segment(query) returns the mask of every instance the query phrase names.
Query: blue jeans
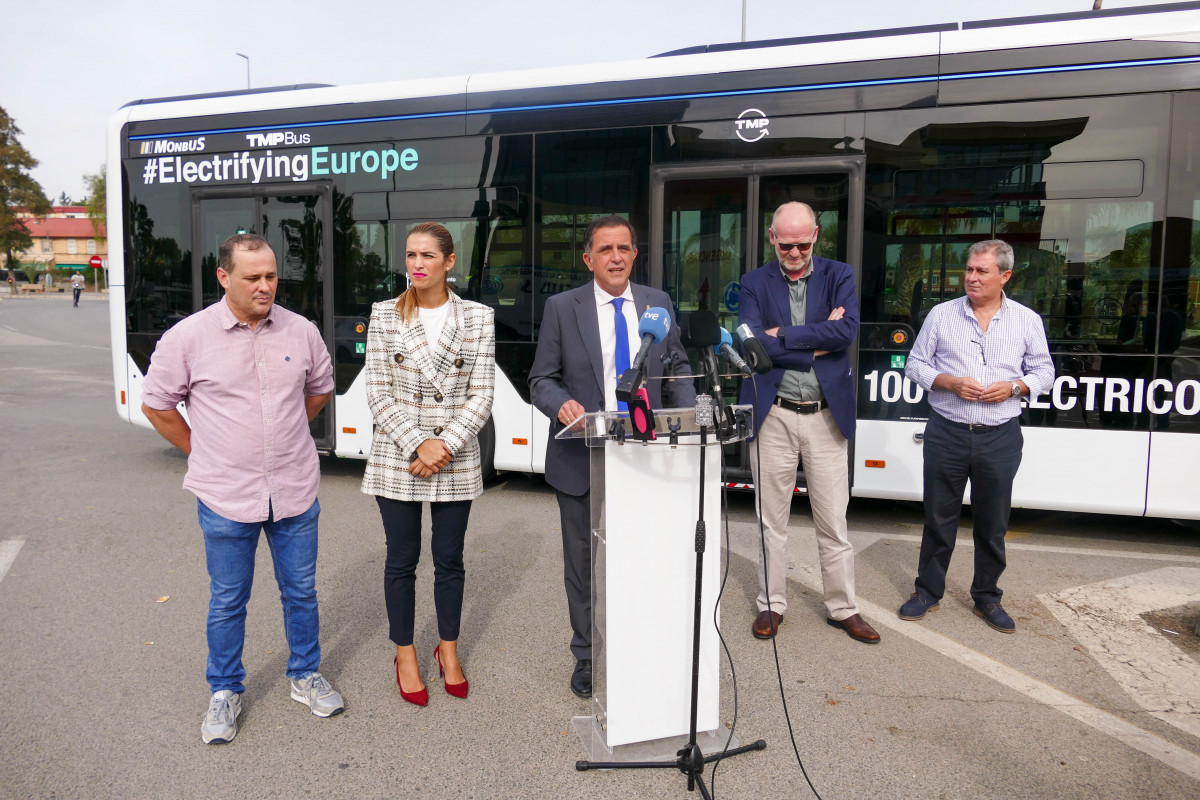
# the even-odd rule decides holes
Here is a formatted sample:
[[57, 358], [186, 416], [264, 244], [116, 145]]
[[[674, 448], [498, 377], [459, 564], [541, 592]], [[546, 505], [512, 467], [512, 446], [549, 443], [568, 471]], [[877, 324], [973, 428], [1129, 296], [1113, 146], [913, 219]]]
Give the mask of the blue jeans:
[[319, 624], [315, 579], [320, 506], [317, 501], [303, 514], [276, 521], [272, 511], [266, 522], [240, 523], [222, 517], [198, 500], [198, 519], [204, 536], [211, 595], [207, 625], [208, 657], [206, 675], [212, 692], [227, 690], [243, 692], [246, 672], [242, 663], [246, 610], [251, 592], [259, 533], [265, 530], [281, 595], [285, 633], [290, 651], [286, 669], [288, 678], [301, 678], [318, 670], [320, 661]]

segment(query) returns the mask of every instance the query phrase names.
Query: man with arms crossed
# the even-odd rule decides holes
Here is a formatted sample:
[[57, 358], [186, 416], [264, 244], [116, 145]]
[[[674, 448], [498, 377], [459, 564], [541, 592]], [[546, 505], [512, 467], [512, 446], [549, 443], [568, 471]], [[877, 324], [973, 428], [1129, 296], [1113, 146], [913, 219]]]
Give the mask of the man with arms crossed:
[[786, 610], [787, 531], [798, 459], [802, 460], [817, 538], [828, 624], [843, 629], [852, 639], [871, 644], [880, 642], [879, 634], [862, 618], [857, 605], [854, 583], [853, 547], [848, 540], [846, 514], [849, 499], [848, 440], [854, 436], [856, 416], [855, 392], [848, 351], [858, 332], [859, 310], [852, 268], [847, 264], [811, 255], [819, 233], [813, 210], [806, 203], [788, 202], [776, 209], [769, 234], [778, 259], [743, 276], [740, 298], [740, 322], [749, 326], [775, 364], [769, 374], [743, 382], [740, 402], [755, 404], [756, 434], [749, 451], [764, 531], [765, 555], [760, 554], [758, 613], [751, 630], [756, 638], [773, 638]]
[[[616, 383], [621, 373], [618, 362], [628, 367], [639, 348], [638, 319], [647, 307], [673, 308], [669, 297], [662, 291], [630, 283], [629, 278], [637, 252], [633, 227], [618, 215], [593, 220], [585, 235], [583, 259], [595, 280], [549, 298], [545, 306], [536, 352], [529, 378], [533, 404], [551, 420], [546, 457], [546, 481], [555, 488], [560, 511], [564, 557], [564, 580], [573, 635], [571, 650], [577, 661], [570, 683], [571, 690], [579, 697], [590, 697], [592, 690], [592, 648], [590, 466], [584, 440], [557, 440], [553, 436], [584, 413], [617, 409]], [[696, 394], [690, 380], [660, 380], [665, 375], [690, 374], [690, 366], [673, 319], [666, 341], [651, 346], [644, 367], [651, 408], [661, 408], [664, 389], [672, 399], [666, 407], [694, 407]], [[622, 360], [618, 354], [618, 342], [626, 349]]]
[[999, 239], [974, 243], [968, 251], [964, 297], [936, 305], [926, 319], [907, 359], [906, 376], [929, 391], [930, 414], [923, 443], [924, 525], [914, 594], [899, 610], [901, 620], [918, 620], [937, 608], [944, 593], [947, 569], [955, 546], [965, 488], [970, 479], [974, 543], [974, 579], [970, 589], [976, 614], [997, 632], [1014, 633], [1015, 623], [1002, 607], [998, 580], [1006, 565], [1004, 541], [1011, 509], [1012, 483], [1021, 461], [1023, 440], [1020, 425], [1021, 397], [1046, 393], [1055, 380], [1043, 322], [1036, 312], [1006, 297], [1002, 288], [1012, 276], [1014, 257], [1012, 247]]
[[[316, 716], [327, 717], [343, 711], [343, 699], [320, 673], [319, 623], [315, 579], [317, 553], [319, 461], [308, 425], [330, 399], [333, 383], [330, 357], [317, 328], [303, 317], [273, 304], [278, 282], [276, 258], [266, 240], [251, 233], [229, 237], [220, 247], [217, 277], [225, 292], [225, 298], [179, 322], [163, 335], [156, 348], [143, 387], [143, 412], [164, 438], [189, 456], [184, 486], [197, 496], [199, 523], [204, 536], [211, 595], [207, 627], [209, 653], [206, 674], [213, 695], [200, 732], [205, 743], [228, 742], [236, 735], [246, 672], [242, 662], [246, 609], [252, 586], [255, 553], [261, 529], [266, 531], [282, 600], [292, 698], [308, 706]], [[184, 401], [189, 414], [186, 422], [175, 406]]]

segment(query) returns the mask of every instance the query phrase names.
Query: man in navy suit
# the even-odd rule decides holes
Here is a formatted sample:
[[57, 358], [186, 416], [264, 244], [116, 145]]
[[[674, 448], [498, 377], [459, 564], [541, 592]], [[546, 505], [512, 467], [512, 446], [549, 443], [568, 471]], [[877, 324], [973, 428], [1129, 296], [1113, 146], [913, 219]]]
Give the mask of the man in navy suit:
[[849, 349], [857, 334], [860, 315], [852, 268], [848, 264], [812, 256], [819, 232], [813, 209], [804, 203], [788, 202], [776, 209], [769, 234], [778, 259], [743, 276], [740, 297], [740, 322], [748, 325], [764, 346], [775, 367], [767, 374], [742, 382], [741, 403], [754, 403], [756, 432], [749, 451], [765, 539], [765, 554], [760, 555], [758, 610], [751, 632], [760, 639], [773, 638], [786, 610], [787, 531], [798, 458], [803, 465], [817, 538], [828, 623], [864, 643], [878, 643], [880, 636], [859, 614], [854, 587], [853, 549], [847, 537], [846, 511], [849, 499], [848, 440], [854, 436], [856, 413], [854, 382], [849, 363]]
[[[544, 309], [534, 361], [529, 376], [533, 404], [551, 420], [545, 465], [547, 482], [556, 489], [560, 512], [564, 557], [564, 579], [573, 634], [571, 650], [577, 661], [570, 683], [572, 691], [581, 698], [592, 695], [591, 634], [590, 463], [584, 440], [557, 440], [553, 436], [581, 415], [606, 409], [616, 411], [617, 341], [622, 337], [628, 350], [626, 364], [630, 363], [640, 347], [638, 317], [649, 306], [672, 309], [670, 298], [662, 291], [628, 282], [637, 252], [633, 227], [618, 215], [595, 219], [585, 233], [583, 260], [595, 278], [592, 282], [549, 298]], [[696, 394], [690, 379], [662, 379], [666, 376], [691, 373], [674, 320], [666, 340], [652, 346], [643, 366], [651, 408], [661, 408], [664, 389], [672, 397], [668, 407], [694, 407]], [[625, 327], [619, 338], [617, 324]]]

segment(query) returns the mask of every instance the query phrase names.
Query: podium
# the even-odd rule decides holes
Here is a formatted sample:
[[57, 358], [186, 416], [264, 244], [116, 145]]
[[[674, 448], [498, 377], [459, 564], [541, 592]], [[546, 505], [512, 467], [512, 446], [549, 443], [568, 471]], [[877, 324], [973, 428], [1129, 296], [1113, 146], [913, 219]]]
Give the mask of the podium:
[[556, 435], [561, 439], [583, 439], [589, 449], [591, 476], [591, 519], [593, 691], [589, 716], [574, 717], [573, 725], [592, 761], [636, 761], [673, 756], [689, 735], [696, 575], [696, 530], [700, 507], [700, 462], [705, 458], [703, 519], [708, 533], [704, 555], [696, 742], [708, 753], [733, 745], [719, 718], [720, 651], [716, 627], [719, 620], [721, 525], [721, 445], [745, 439], [750, 427], [750, 407], [735, 407], [738, 424], [721, 439], [710, 426], [703, 448], [693, 409], [666, 409], [654, 411], [656, 438], [645, 442], [634, 437], [628, 412], [598, 412], [584, 415]]

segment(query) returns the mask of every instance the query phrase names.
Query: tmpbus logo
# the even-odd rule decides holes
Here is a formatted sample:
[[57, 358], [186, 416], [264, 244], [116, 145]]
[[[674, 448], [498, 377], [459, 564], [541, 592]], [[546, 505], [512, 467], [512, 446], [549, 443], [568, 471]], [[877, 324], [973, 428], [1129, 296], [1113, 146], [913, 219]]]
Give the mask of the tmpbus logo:
[[749, 144], [755, 142], [769, 134], [768, 128], [770, 120], [761, 110], [750, 108], [742, 112], [735, 122], [735, 130], [738, 137]]
[[198, 152], [205, 150], [205, 136], [188, 140], [176, 140], [172, 139], [143, 141], [140, 148], [140, 155], [175, 154], [179, 153]]
[[310, 143], [310, 134], [298, 134], [291, 131], [277, 131], [273, 132], [245, 134], [250, 147], [276, 147], [280, 145], [304, 145]]

